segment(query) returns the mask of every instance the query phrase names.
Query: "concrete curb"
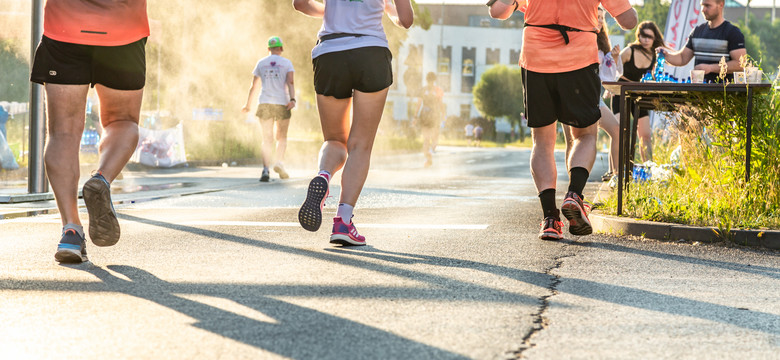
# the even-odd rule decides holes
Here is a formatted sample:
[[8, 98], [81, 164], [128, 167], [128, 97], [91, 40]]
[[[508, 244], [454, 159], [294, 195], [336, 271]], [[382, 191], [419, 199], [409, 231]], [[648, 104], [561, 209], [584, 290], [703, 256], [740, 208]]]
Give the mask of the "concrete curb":
[[[618, 235], [634, 235], [652, 239], [672, 241], [680, 240], [706, 242], [708, 243], [722, 241], [723, 239], [718, 233], [718, 229], [710, 227], [699, 227], [668, 223], [645, 221], [628, 218], [605, 215], [594, 212], [589, 216], [594, 232], [599, 233]], [[780, 231], [774, 230], [731, 230], [728, 237], [735, 244], [773, 249], [780, 249]]]

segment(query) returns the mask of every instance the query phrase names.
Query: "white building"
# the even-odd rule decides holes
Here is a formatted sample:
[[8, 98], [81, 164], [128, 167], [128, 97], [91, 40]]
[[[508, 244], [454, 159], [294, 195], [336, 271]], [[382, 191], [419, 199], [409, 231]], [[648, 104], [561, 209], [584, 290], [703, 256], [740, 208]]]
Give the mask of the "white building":
[[[396, 81], [389, 94], [388, 102], [392, 103], [393, 115], [396, 120], [407, 120], [409, 116], [409, 104], [413, 103], [408, 95], [408, 88], [412, 86], [423, 87], [425, 76], [429, 72], [437, 73], [440, 85], [444, 90], [444, 100], [447, 116], [458, 116], [465, 119], [480, 116], [473, 104], [472, 89], [486, 69], [496, 64], [502, 64], [517, 67], [522, 40], [522, 14], [518, 12], [510, 20], [502, 21], [489, 18], [485, 5], [426, 5], [420, 4], [420, 8], [429, 8], [434, 23], [428, 31], [416, 26], [410, 29], [407, 40], [402, 44], [394, 61]], [[410, 79], [408, 72], [416, 73], [414, 84], [407, 83]]]

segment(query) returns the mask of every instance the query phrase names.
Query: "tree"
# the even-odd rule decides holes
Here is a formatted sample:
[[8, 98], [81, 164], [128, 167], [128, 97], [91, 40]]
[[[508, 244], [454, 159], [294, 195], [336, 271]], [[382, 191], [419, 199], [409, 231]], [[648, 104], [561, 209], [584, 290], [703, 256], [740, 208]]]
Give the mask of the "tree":
[[474, 103], [476, 107], [481, 114], [491, 120], [493, 120], [497, 117], [506, 116], [513, 125], [520, 123], [521, 115], [524, 111], [523, 102], [522, 79], [522, 74], [520, 69], [511, 69], [504, 65], [497, 65], [492, 67], [483, 73], [478, 83], [474, 86], [473, 91]]
[[[648, 20], [653, 21], [658, 27], [662, 34], [664, 33], [671, 3], [671, 0], [644, 0], [644, 5], [635, 5], [634, 8], [637, 12], [638, 18], [640, 22]], [[610, 28], [610, 33], [615, 34], [624, 33], [625, 39], [625, 43], [628, 44], [634, 41], [634, 31], [623, 31], [616, 22], [615, 25]]]
[[0, 78], [0, 101], [7, 101], [26, 102], [29, 96], [29, 67], [27, 61], [22, 58], [19, 52], [19, 46], [14, 46], [18, 39], [0, 39]]

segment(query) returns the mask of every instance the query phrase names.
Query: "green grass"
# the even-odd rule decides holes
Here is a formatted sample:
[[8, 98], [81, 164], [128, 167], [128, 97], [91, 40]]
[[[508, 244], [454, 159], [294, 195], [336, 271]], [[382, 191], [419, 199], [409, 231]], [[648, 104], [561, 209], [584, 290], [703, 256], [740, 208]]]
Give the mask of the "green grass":
[[[780, 156], [780, 94], [775, 90], [754, 97], [754, 113], [752, 129], [751, 173], [749, 181], [745, 180], [746, 117], [744, 108], [745, 96], [720, 94], [701, 95], [697, 102], [705, 104], [697, 108], [683, 111], [680, 121], [674, 127], [674, 140], [667, 143], [657, 143], [654, 149], [654, 159], [661, 164], [679, 144], [684, 159], [669, 180], [660, 182], [632, 183], [629, 192], [625, 193], [624, 213], [628, 216], [648, 220], [714, 227], [722, 238], [727, 238], [730, 229], [780, 229], [780, 168], [776, 165]], [[606, 204], [605, 211], [614, 214], [617, 204], [614, 195]]]

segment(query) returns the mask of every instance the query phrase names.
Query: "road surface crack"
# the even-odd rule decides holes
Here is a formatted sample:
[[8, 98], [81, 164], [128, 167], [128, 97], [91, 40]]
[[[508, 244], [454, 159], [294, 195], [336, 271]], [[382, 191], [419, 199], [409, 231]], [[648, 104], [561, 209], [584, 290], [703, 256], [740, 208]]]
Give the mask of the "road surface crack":
[[538, 311], [532, 314], [533, 320], [533, 326], [522, 338], [523, 343], [518, 349], [510, 352], [514, 359], [521, 359], [524, 351], [533, 348], [536, 344], [532, 342], [533, 338], [543, 330], [548, 327], [549, 323], [546, 313], [550, 305], [550, 298], [558, 294], [557, 288], [561, 281], [561, 277], [553, 272], [561, 267], [565, 258], [575, 256], [565, 251], [569, 245], [565, 245], [562, 249], [564, 253], [554, 258], [554, 263], [543, 272], [553, 278], [547, 288], [549, 292], [539, 298], [539, 306]]

